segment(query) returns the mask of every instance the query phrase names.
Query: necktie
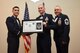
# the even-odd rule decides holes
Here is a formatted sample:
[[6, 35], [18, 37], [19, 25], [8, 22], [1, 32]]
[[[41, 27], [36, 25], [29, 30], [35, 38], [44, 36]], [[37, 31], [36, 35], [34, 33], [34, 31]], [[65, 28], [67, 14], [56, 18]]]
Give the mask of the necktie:
[[16, 18], [18, 25], [21, 26], [19, 18]]

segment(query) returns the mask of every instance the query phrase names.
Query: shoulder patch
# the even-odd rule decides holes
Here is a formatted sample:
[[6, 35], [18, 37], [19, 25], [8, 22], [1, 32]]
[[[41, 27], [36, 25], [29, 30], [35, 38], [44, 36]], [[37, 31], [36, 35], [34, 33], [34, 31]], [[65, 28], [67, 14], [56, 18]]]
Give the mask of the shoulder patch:
[[69, 19], [66, 18], [64, 21], [65, 25], [69, 25], [70, 21], [69, 23]]

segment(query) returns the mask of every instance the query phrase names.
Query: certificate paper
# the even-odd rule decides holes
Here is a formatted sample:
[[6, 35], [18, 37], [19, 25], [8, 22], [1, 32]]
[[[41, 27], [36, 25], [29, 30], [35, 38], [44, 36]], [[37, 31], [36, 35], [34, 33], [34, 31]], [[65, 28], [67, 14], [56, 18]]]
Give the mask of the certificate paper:
[[30, 32], [43, 32], [43, 25], [42, 20], [27, 20], [29, 21], [23, 20], [23, 33]]

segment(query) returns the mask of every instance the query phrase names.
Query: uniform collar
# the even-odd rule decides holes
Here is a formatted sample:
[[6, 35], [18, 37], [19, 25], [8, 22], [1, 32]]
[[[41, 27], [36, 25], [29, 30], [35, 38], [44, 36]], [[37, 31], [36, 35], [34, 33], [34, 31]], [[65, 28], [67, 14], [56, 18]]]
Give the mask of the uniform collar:
[[63, 14], [61, 13], [58, 15], [54, 17], [59, 17]]
[[12, 15], [13, 18], [18, 19], [17, 17]]
[[43, 13], [42, 15], [39, 16], [43, 16], [47, 13]]

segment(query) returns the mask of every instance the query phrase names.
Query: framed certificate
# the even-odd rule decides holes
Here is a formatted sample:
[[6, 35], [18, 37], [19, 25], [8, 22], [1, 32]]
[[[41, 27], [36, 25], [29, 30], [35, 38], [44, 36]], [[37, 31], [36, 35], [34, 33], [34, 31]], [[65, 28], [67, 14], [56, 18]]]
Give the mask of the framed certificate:
[[31, 19], [33, 20], [23, 20], [22, 23], [23, 28], [22, 26], [23, 29], [22, 32], [25, 33], [29, 32], [29, 33], [33, 32], [31, 33], [36, 32], [43, 32], [43, 21], [41, 20], [35, 20]]

